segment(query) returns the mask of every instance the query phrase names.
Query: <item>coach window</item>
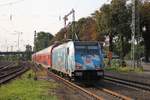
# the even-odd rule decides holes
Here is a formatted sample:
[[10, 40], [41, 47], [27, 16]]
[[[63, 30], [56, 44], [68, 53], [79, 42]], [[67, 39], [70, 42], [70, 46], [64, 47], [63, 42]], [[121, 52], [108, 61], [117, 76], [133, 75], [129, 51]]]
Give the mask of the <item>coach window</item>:
[[69, 48], [67, 48], [67, 53], [69, 56]]

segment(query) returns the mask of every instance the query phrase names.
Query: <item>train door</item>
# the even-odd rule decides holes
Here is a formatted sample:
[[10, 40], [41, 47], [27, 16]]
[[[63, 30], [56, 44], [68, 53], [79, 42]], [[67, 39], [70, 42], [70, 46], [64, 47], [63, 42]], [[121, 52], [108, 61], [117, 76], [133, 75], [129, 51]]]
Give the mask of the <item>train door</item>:
[[69, 52], [69, 48], [67, 46], [65, 56], [65, 67], [67, 74], [69, 70], [68, 65], [68, 60]]

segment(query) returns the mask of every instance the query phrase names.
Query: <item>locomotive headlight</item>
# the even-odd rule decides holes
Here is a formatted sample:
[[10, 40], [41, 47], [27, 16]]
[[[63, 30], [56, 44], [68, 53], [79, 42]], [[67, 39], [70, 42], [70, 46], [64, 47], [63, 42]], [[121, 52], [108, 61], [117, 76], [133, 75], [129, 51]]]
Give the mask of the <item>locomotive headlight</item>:
[[80, 64], [76, 64], [76, 70], [81, 70], [82, 69], [82, 65]]
[[78, 76], [82, 76], [82, 72], [76, 72], [75, 75]]
[[97, 76], [102, 76], [103, 74], [103, 72], [97, 72]]

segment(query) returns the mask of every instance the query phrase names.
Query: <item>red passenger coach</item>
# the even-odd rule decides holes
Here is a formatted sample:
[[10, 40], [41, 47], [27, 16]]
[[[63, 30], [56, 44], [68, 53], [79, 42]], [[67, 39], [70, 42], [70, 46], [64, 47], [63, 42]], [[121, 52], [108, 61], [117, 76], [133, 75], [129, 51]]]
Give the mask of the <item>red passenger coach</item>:
[[46, 68], [48, 68], [52, 66], [52, 50], [54, 47], [54, 45], [53, 45], [49, 47], [40, 51], [33, 54], [32, 57], [33, 62], [34, 62], [41, 65]]

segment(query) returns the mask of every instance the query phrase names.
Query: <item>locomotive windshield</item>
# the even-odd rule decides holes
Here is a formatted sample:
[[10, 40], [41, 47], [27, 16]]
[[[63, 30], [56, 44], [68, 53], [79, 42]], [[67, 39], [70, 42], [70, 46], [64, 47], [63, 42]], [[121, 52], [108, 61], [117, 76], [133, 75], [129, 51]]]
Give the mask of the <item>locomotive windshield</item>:
[[85, 69], [89, 70], [94, 69], [99, 69], [101, 67], [101, 63], [100, 50], [98, 46], [75, 46], [75, 56], [76, 68], [82, 70], [82, 69], [87, 70]]

